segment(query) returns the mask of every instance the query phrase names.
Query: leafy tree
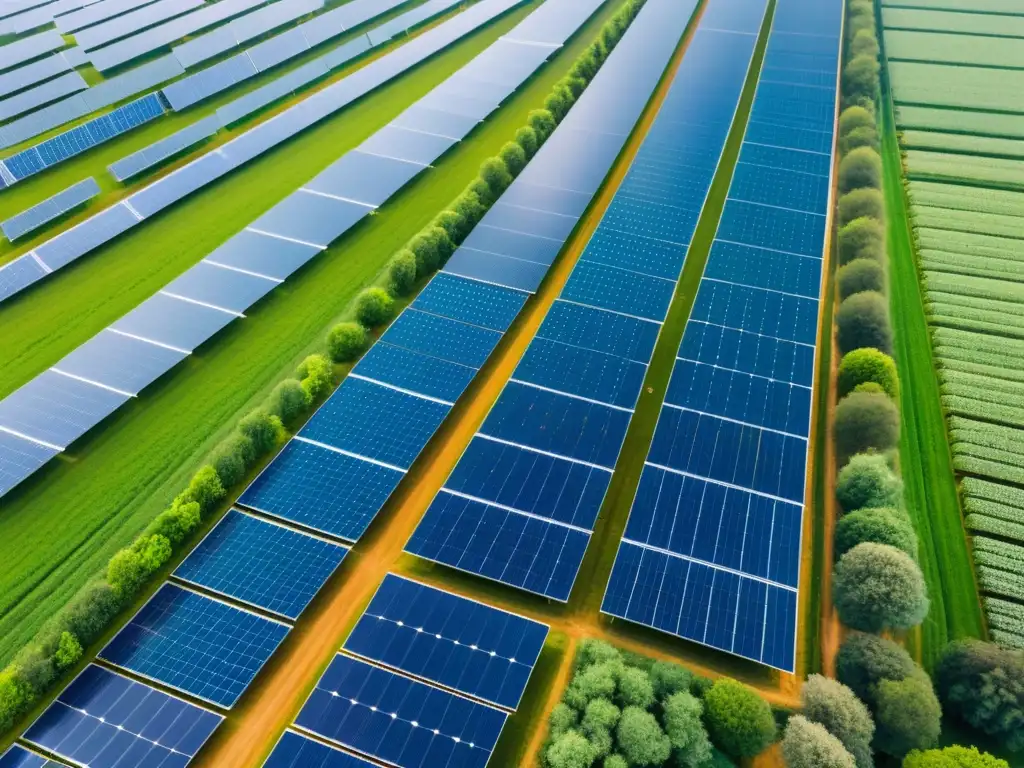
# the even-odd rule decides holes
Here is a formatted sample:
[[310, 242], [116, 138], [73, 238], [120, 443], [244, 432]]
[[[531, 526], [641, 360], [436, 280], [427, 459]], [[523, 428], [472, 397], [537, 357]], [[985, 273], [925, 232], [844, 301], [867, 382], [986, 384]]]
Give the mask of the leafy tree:
[[888, 396], [878, 393], [853, 392], [841, 399], [834, 412], [834, 434], [837, 451], [841, 459], [872, 449], [884, 451], [896, 446], [899, 438], [899, 412], [896, 406]]
[[589, 666], [579, 672], [574, 676], [563, 697], [564, 701], [575, 709], [582, 712], [590, 701], [599, 698], [611, 699], [614, 695], [616, 690], [616, 681], [619, 667], [609, 662]]
[[576, 731], [569, 730], [554, 740], [547, 750], [546, 755], [548, 765], [552, 768], [587, 768], [592, 765], [596, 757], [593, 747], [585, 737]]
[[211, 458], [211, 463], [222, 483], [226, 487], [234, 486], [244, 478], [247, 468], [255, 458], [256, 452], [251, 440], [245, 435], [239, 432], [235, 432], [219, 445]]
[[553, 117], [556, 123], [560, 123], [573, 105], [575, 100], [575, 96], [566, 83], [558, 83], [552, 90], [545, 100], [544, 107]]
[[281, 426], [280, 420], [262, 408], [257, 408], [247, 414], [239, 423], [238, 428], [240, 433], [249, 439], [255, 453], [250, 462], [258, 456], [265, 456], [276, 446]]
[[694, 676], [690, 671], [681, 665], [666, 661], [657, 661], [651, 666], [650, 677], [656, 698], [662, 700], [673, 694], [681, 692], [689, 692]]
[[[424, 277], [430, 274], [444, 264], [454, 251], [454, 244], [449, 237], [447, 232], [443, 227], [433, 226], [422, 231], [411, 240], [408, 247], [416, 259], [418, 277]], [[489, 167], [490, 160], [485, 162], [484, 166]], [[496, 162], [500, 164], [500, 160], [491, 158]]]
[[839, 260], [841, 265], [845, 265], [856, 259], [870, 258], [876, 260], [883, 266], [887, 259], [885, 249], [885, 229], [879, 219], [863, 216], [858, 218], [854, 218], [840, 228], [838, 233], [839, 253]]
[[842, 89], [845, 101], [849, 104], [856, 104], [873, 103], [879, 90], [879, 77], [880, 67], [877, 57], [865, 53], [852, 58], [845, 66], [842, 73]]
[[895, 507], [899, 505], [902, 494], [902, 481], [891, 469], [884, 456], [877, 454], [859, 454], [853, 456], [837, 475], [836, 497], [843, 509], [848, 513], [864, 508]]
[[735, 680], [723, 678], [716, 681], [704, 696], [705, 720], [711, 739], [726, 753], [737, 758], [752, 757], [758, 754], [774, 741], [776, 736], [776, 724], [770, 708], [767, 703], [751, 689]]
[[[442, 211], [437, 215], [431, 223], [431, 227], [438, 227], [444, 230], [453, 244], [460, 243], [465, 234], [468, 234], [468, 230], [462, 217], [453, 210], [449, 208]], [[414, 267], [415, 265], [415, 255], [412, 254]], [[406, 249], [398, 253], [403, 253]]]
[[875, 394], [885, 394], [885, 393], [881, 386], [874, 382], [864, 382], [859, 384], [854, 388], [853, 392], [861, 392]]
[[585, 734], [589, 740], [592, 747], [596, 759], [603, 758], [611, 753], [614, 746], [614, 740], [612, 734], [609, 730], [601, 728], [595, 728], [590, 733]]
[[144, 533], [148, 535], [157, 534], [162, 535], [170, 542], [172, 546], [176, 546], [185, 540], [199, 525], [201, 521], [201, 513], [198, 503], [193, 502], [176, 503], [166, 510], [160, 513], [146, 529]]
[[499, 157], [512, 177], [518, 176], [527, 163], [527, 157], [525, 151], [517, 142], [511, 141], [503, 145], [499, 152]]
[[574, 673], [584, 667], [605, 662], [622, 662], [622, 654], [617, 648], [602, 640], [587, 638], [579, 643], [574, 661]]
[[552, 113], [546, 109], [535, 109], [530, 112], [528, 116], [528, 122], [530, 127], [535, 131], [539, 144], [543, 144], [554, 130], [557, 124]]
[[[363, 325], [356, 322], [349, 321], [336, 324], [329, 332], [327, 340], [328, 349], [331, 359], [337, 363], [345, 363], [354, 361], [366, 348], [368, 340], [367, 334]], [[408, 251], [402, 251], [411, 259], [412, 275], [415, 280], [415, 257]]]
[[30, 686], [20, 677], [16, 668], [9, 667], [0, 672], [0, 731], [7, 731], [22, 713], [27, 710], [33, 699], [34, 694]]
[[905, 649], [890, 640], [868, 634], [853, 632], [843, 642], [836, 657], [836, 667], [837, 679], [852, 690], [871, 709], [875, 709], [877, 688], [882, 680], [902, 680], [915, 673], [918, 669]]
[[[414, 253], [407, 248], [403, 248], [392, 257], [387, 266], [388, 276], [388, 289], [391, 294], [397, 297], [409, 296], [415, 286], [417, 275], [417, 261]], [[458, 230], [458, 218], [453, 212], [443, 211], [435, 220], [435, 225], [442, 229], [451, 237], [451, 229]], [[332, 350], [332, 358], [337, 362], [346, 362], [335, 357]]]
[[596, 698], [587, 704], [581, 724], [582, 731], [588, 735], [597, 730], [611, 731], [617, 723], [621, 714], [619, 708], [606, 698]]
[[850, 47], [850, 51], [853, 56], [869, 56], [877, 59], [880, 52], [878, 42], [875, 33], [869, 29], [859, 29], [853, 35]]
[[83, 650], [80, 643], [73, 633], [65, 631], [61, 633], [58, 647], [54, 655], [54, 658], [57, 668], [62, 671], [74, 666], [82, 656]]
[[859, 128], [868, 127], [875, 128], [876, 124], [876, 119], [872, 111], [861, 106], [850, 106], [843, 110], [839, 117], [838, 126], [838, 131], [841, 136]]
[[936, 684], [947, 713], [960, 718], [975, 728], [998, 739], [1011, 751], [1024, 750], [1024, 651], [1006, 649], [996, 645], [975, 640], [953, 642], [945, 649], [936, 666], [935, 673]]
[[886, 289], [886, 276], [881, 264], [876, 259], [864, 258], [854, 260], [841, 267], [837, 273], [836, 280], [840, 300], [844, 300], [857, 293], [868, 291], [884, 293]]
[[735, 768], [736, 763], [724, 753], [715, 747], [713, 747], [711, 757], [708, 763], [702, 768]]
[[916, 560], [918, 543], [916, 534], [906, 515], [892, 508], [869, 508], [855, 511], [842, 517], [835, 527], [834, 554], [837, 559], [858, 545], [867, 542], [887, 545], [896, 548]]
[[853, 758], [858, 768], [873, 768], [874, 762], [872, 755], [871, 744], [875, 728], [871, 716], [863, 702], [859, 700], [850, 688], [834, 680], [815, 674], [808, 678], [801, 690], [801, 698], [803, 705], [803, 715], [810, 721], [821, 725], [838, 740]]
[[570, 72], [570, 76], [566, 77], [563, 81], [564, 86], [566, 87], [572, 96], [572, 104], [576, 101], [585, 89], [587, 84], [586, 80], [577, 76], [573, 76]]
[[857, 765], [853, 757], [836, 737], [831, 734], [821, 725], [811, 721], [800, 715], [794, 715], [788, 721], [782, 742], [782, 751], [786, 766], [790, 768], [853, 768]]
[[608, 756], [603, 763], [603, 768], [629, 768], [629, 764], [625, 757], [619, 754], [614, 754]]
[[644, 709], [649, 708], [655, 701], [653, 686], [647, 673], [641, 669], [626, 667], [618, 673], [618, 692], [617, 699], [623, 707], [634, 706]]
[[267, 407], [269, 411], [280, 418], [282, 422], [289, 423], [301, 413], [310, 403], [306, 393], [297, 379], [291, 378], [282, 381], [277, 384], [268, 398]]
[[508, 187], [512, 183], [513, 177], [506, 165], [500, 157], [493, 157], [484, 161], [481, 166], [480, 173], [480, 177], [487, 185], [494, 199], [500, 196]]
[[515, 137], [515, 141], [522, 149], [527, 160], [531, 159], [539, 147], [538, 137], [536, 131], [530, 126], [523, 126], [517, 130]]
[[52, 653], [47, 653], [40, 644], [33, 643], [22, 648], [15, 657], [12, 664], [18, 671], [18, 676], [32, 691], [34, 696], [45, 692], [57, 677], [57, 672]]
[[838, 186], [840, 191], [844, 193], [861, 188], [881, 189], [882, 174], [881, 160], [877, 152], [870, 148], [862, 147], [849, 152], [840, 162], [838, 172]]
[[923, 751], [914, 750], [907, 755], [902, 764], [903, 768], [1010, 768], [1009, 763], [990, 754], [981, 752], [974, 746], [968, 747], [956, 745], [945, 748]]
[[[326, 356], [319, 354], [314, 354], [306, 357], [298, 367], [297, 372], [302, 387], [311, 403], [330, 388], [332, 375], [331, 363]], [[378, 291], [391, 302], [390, 298], [383, 289], [373, 288], [364, 291], [360, 298], [369, 291]]]
[[840, 618], [846, 625], [862, 631], [879, 632], [885, 629], [905, 629], [919, 624], [927, 614], [929, 604], [925, 582], [917, 563], [905, 553], [887, 545], [871, 543], [862, 543], [845, 553], [840, 559], [833, 572], [833, 599]]
[[884, 201], [881, 192], [876, 189], [856, 189], [840, 196], [838, 206], [838, 217], [840, 226], [844, 226], [858, 218], [869, 217], [881, 222], [885, 220]]
[[577, 711], [563, 702], [559, 702], [553, 709], [549, 717], [549, 729], [551, 738], [556, 739], [567, 731], [576, 728], [578, 721]]
[[210, 511], [226, 494], [225, 490], [218, 475], [212, 466], [207, 465], [199, 469], [191, 479], [188, 487], [175, 499], [175, 503], [186, 503], [194, 501], [199, 504], [200, 511], [204, 514]]
[[109, 623], [122, 607], [122, 602], [109, 584], [99, 579], [89, 583], [78, 592], [57, 618], [60, 624], [86, 644], [93, 642], [107, 629]]
[[700, 701], [687, 692], [676, 692], [664, 699], [662, 707], [662, 717], [665, 730], [674, 752], [676, 764], [688, 768], [702, 768], [711, 759], [712, 747], [702, 721], [703, 706]]
[[622, 753], [631, 766], [657, 766], [667, 761], [671, 753], [671, 744], [668, 737], [662, 730], [655, 717], [641, 708], [630, 706], [623, 710], [617, 728], [617, 742]]
[[836, 317], [838, 342], [841, 352], [845, 354], [855, 349], [873, 347], [887, 354], [892, 353], [892, 335], [886, 299], [882, 294], [871, 291], [863, 291], [841, 301]]
[[858, 148], [863, 147], [872, 149], [876, 151], [879, 149], [880, 142], [877, 129], [873, 126], [864, 126], [853, 129], [839, 138], [839, 147], [840, 153], [844, 155]]
[[170, 557], [172, 552], [169, 541], [161, 535], [140, 536], [131, 546], [119, 550], [108, 562], [106, 576], [108, 582], [118, 596], [123, 600], [129, 599], [136, 594], [154, 572], [158, 570]]
[[941, 709], [926, 673], [917, 669], [913, 674], [899, 681], [883, 680], [878, 684], [876, 708], [876, 729], [875, 745], [877, 750], [900, 759], [913, 749], [927, 749], [937, 743], [941, 730]]
[[873, 382], [879, 384], [885, 393], [894, 399], [898, 397], [898, 377], [895, 362], [890, 356], [874, 348], [860, 348], [848, 352], [840, 361], [838, 373], [838, 387], [840, 396], [847, 394], [857, 385], [866, 382]]
[[376, 327], [391, 319], [394, 309], [394, 301], [383, 288], [376, 287], [370, 287], [361, 292], [357, 298], [356, 305], [356, 316], [360, 323], [368, 328]]
[[455, 200], [452, 205], [452, 212], [458, 216], [460, 224], [458, 233], [451, 238], [456, 241], [462, 241], [483, 217], [487, 209], [480, 197], [472, 191], [466, 191]]

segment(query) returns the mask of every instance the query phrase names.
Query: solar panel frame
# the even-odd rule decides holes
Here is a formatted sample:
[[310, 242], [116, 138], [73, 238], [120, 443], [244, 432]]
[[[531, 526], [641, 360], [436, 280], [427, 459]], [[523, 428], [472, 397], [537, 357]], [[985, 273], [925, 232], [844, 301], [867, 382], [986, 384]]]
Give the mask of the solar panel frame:
[[122, 38], [134, 36], [144, 29], [200, 7], [204, 4], [198, 0], [157, 0], [137, 9], [116, 16], [108, 21], [95, 25], [76, 33], [75, 38], [78, 45], [91, 54], [92, 50], [112, 43]]
[[135, 395], [187, 357], [184, 352], [107, 330], [99, 333], [61, 359], [54, 367], [61, 372]]
[[108, 166], [108, 170], [117, 181], [122, 182], [161, 164], [170, 158], [193, 147], [216, 133], [220, 128], [220, 124], [215, 115], [211, 115], [114, 162]]

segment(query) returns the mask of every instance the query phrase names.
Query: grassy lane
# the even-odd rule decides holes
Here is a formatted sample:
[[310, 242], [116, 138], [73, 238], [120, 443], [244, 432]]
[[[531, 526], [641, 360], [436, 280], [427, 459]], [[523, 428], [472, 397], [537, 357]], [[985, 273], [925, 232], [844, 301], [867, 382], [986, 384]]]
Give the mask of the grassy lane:
[[[614, 10], [614, 3], [605, 7], [541, 74], [529, 83], [469, 140], [374, 216], [267, 298], [245, 319], [234, 324], [172, 374], [123, 409], [74, 450], [2, 502], [0, 536], [0, 662], [6, 661], [58, 607], [169, 502], [217, 440], [307, 353], [318, 346], [325, 330], [342, 314], [355, 292], [372, 279], [392, 252], [419, 229], [473, 177], [481, 161], [507, 142]], [[457, 56], [466, 59], [510, 27], [525, 10], [470, 40]], [[278, 154], [279, 173], [289, 174], [292, 154]], [[336, 125], [319, 138], [328, 146], [340, 131]], [[247, 183], [255, 187], [263, 177], [255, 175]], [[294, 182], [293, 187], [313, 174], [313, 169]]]
[[889, 223], [887, 243], [890, 261], [890, 291], [895, 353], [901, 388], [902, 426], [900, 456], [906, 504], [918, 534], [920, 563], [930, 591], [931, 609], [917, 636], [908, 637], [908, 645], [926, 669], [931, 669], [939, 653], [949, 640], [965, 637], [983, 637], [985, 632], [975, 579], [964, 531], [932, 354], [931, 344], [915, 261], [902, 182], [902, 171], [887, 77], [883, 67], [882, 127], [885, 192]]

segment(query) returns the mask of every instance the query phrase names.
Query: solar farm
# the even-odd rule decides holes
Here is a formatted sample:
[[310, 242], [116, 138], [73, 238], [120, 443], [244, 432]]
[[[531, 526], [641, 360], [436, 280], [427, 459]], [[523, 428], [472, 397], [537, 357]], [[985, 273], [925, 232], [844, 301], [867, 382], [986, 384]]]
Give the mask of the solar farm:
[[1021, 201], [1018, 67], [1024, 12], [1015, 0], [419, 0], [0, 0], [0, 592], [0, 768], [501, 768], [1023, 766], [1024, 589], [1014, 324]]

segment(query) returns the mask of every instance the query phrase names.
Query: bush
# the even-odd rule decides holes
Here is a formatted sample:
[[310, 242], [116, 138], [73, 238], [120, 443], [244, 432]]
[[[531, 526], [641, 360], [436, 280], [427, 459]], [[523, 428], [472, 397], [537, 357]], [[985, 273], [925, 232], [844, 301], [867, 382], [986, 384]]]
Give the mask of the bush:
[[705, 720], [710, 736], [718, 747], [735, 758], [752, 757], [758, 754], [774, 741], [776, 736], [776, 724], [770, 708], [753, 690], [734, 680], [724, 678], [716, 681], [707, 692], [704, 699], [705, 711]]
[[527, 159], [524, 149], [516, 142], [508, 142], [502, 146], [499, 152], [499, 158], [513, 178], [518, 175], [526, 165]]
[[610, 662], [622, 662], [622, 654], [617, 648], [604, 641], [587, 638], [579, 643], [574, 662], [574, 672], [588, 666]]
[[122, 607], [122, 603], [110, 585], [103, 581], [96, 580], [83, 587], [57, 617], [61, 625], [76, 636], [79, 640], [87, 645], [99, 638], [108, 627], [110, 622]]
[[[332, 382], [332, 371], [331, 364], [326, 356], [319, 354], [314, 354], [306, 357], [297, 369], [297, 374], [300, 379], [300, 383], [307, 396], [309, 402], [313, 402], [322, 394], [329, 390]], [[381, 289], [368, 289], [372, 290], [378, 290], [391, 301], [390, 297]]]
[[[444, 230], [453, 244], [460, 242], [462, 238], [469, 231], [463, 232], [464, 222], [461, 216], [453, 210], [447, 209], [442, 211], [435, 217], [431, 223], [431, 227], [438, 227]], [[415, 256], [409, 252], [413, 260], [413, 265], [415, 268]], [[399, 254], [406, 252], [409, 249], [403, 249]]]
[[287, 379], [277, 384], [268, 398], [267, 405], [268, 411], [280, 418], [282, 422], [289, 423], [309, 406], [310, 400], [297, 379]]
[[592, 700], [600, 698], [610, 699], [614, 696], [616, 689], [616, 679], [620, 666], [611, 662], [592, 665], [581, 670], [574, 676], [563, 697], [563, 701], [581, 713]]
[[[409, 249], [405, 248], [396, 253], [390, 260], [387, 266], [388, 282], [388, 290], [394, 297], [404, 297], [409, 295], [415, 287], [417, 276], [417, 263], [415, 255]], [[435, 219], [434, 224], [450, 235], [449, 228], [458, 231], [458, 218], [453, 212], [444, 211]], [[332, 358], [337, 362], [345, 362], [335, 357], [332, 351]], [[328, 341], [330, 347], [330, 337]]]
[[422, 231], [411, 240], [408, 247], [415, 257], [418, 277], [424, 277], [432, 273], [445, 263], [454, 251], [455, 247], [446, 230], [441, 227], [434, 226]]
[[884, 201], [881, 193], [876, 189], [856, 189], [840, 196], [838, 204], [838, 218], [840, 226], [844, 226], [858, 218], [865, 217], [872, 218], [884, 223], [885, 217]]
[[9, 667], [0, 672], [0, 731], [6, 731], [13, 725], [16, 720], [31, 704], [34, 694], [30, 686], [21, 679], [16, 670]]
[[619, 748], [629, 764], [636, 766], [657, 766], [667, 761], [671, 753], [671, 743], [653, 715], [638, 707], [626, 707], [620, 717], [616, 732]]
[[838, 343], [842, 354], [861, 348], [873, 347], [887, 354], [892, 353], [892, 335], [886, 299], [882, 294], [870, 290], [852, 295], [840, 303], [836, 318]]
[[690, 671], [681, 665], [665, 661], [657, 661], [651, 666], [650, 677], [656, 697], [661, 700], [673, 694], [681, 692], [689, 692], [694, 676]]
[[580, 733], [570, 730], [558, 737], [548, 748], [546, 754], [547, 764], [552, 768], [587, 768], [592, 765], [595, 758], [593, 748], [588, 740]]
[[887, 395], [876, 393], [852, 392], [840, 401], [834, 412], [834, 435], [837, 452], [840, 460], [869, 450], [886, 451], [896, 446], [899, 439], [899, 412], [896, 406]]
[[577, 711], [563, 702], [559, 702], [553, 709], [549, 717], [549, 728], [550, 736], [552, 740], [556, 739], [567, 731], [576, 728], [578, 721]]
[[198, 503], [202, 515], [208, 513], [226, 494], [221, 480], [212, 466], [207, 465], [198, 470], [191, 480], [188, 487], [175, 500], [175, 504], [186, 504], [190, 502]]
[[275, 448], [282, 429], [282, 425], [279, 419], [264, 408], [257, 408], [250, 412], [239, 422], [238, 429], [241, 434], [250, 439], [255, 451], [254, 458], [263, 457]]
[[923, 752], [915, 750], [909, 753], [902, 763], [903, 768], [1010, 768], [1009, 763], [988, 753], [979, 752], [975, 746], [968, 747], [955, 745], [942, 749], [928, 750]]
[[108, 563], [106, 574], [107, 580], [116, 595], [123, 601], [131, 599], [156, 571], [169, 560], [172, 553], [170, 542], [160, 535], [140, 536], [130, 547], [123, 548], [114, 555]]
[[515, 137], [515, 141], [523, 150], [526, 160], [531, 159], [539, 148], [539, 144], [536, 131], [531, 126], [523, 126], [517, 130]]
[[936, 666], [935, 681], [946, 712], [961, 719], [973, 727], [997, 739], [1012, 751], [1024, 750], [1024, 652], [1002, 648], [994, 644], [973, 640], [953, 642], [945, 649]]
[[858, 259], [875, 259], [881, 266], [886, 263], [885, 238], [885, 229], [878, 218], [860, 217], [853, 219], [839, 229], [838, 233], [839, 253], [839, 261], [842, 266]]
[[845, 103], [852, 104], [858, 104], [873, 103], [879, 90], [879, 78], [880, 66], [876, 56], [861, 54], [852, 58], [845, 66], [842, 73], [842, 87]]
[[812, 722], [800, 715], [795, 715], [788, 720], [782, 743], [782, 752], [787, 768], [855, 768], [856, 764], [853, 757], [838, 739], [827, 731], [822, 725]]
[[847, 513], [864, 508], [897, 507], [902, 495], [902, 482], [891, 469], [883, 456], [875, 454], [854, 455], [838, 474], [836, 493], [837, 499], [842, 507]]
[[867, 147], [861, 147], [850, 152], [841, 160], [838, 170], [838, 189], [843, 193], [862, 188], [881, 189], [882, 173], [881, 160], [877, 152]]
[[696, 768], [707, 765], [712, 756], [712, 746], [702, 722], [703, 707], [700, 701], [687, 692], [678, 692], [669, 696], [663, 701], [662, 714], [664, 728], [674, 752], [676, 764], [688, 768]]
[[878, 684], [884, 680], [900, 680], [917, 673], [918, 669], [905, 649], [890, 640], [868, 634], [853, 632], [843, 642], [836, 657], [836, 676], [841, 683], [847, 686], [871, 709], [875, 708]]
[[70, 631], [65, 631], [61, 633], [58, 647], [54, 655], [54, 659], [56, 666], [59, 671], [63, 671], [75, 665], [82, 656], [83, 649], [77, 638]]
[[633, 667], [627, 667], [618, 674], [618, 688], [617, 699], [621, 706], [625, 707], [632, 706], [647, 709], [655, 702], [654, 690], [648, 675], [644, 670]]
[[898, 377], [895, 362], [890, 356], [874, 348], [859, 348], [845, 354], [839, 363], [837, 384], [840, 397], [846, 395], [858, 385], [867, 382], [877, 383], [886, 394], [895, 400], [898, 396]]
[[919, 624], [927, 614], [929, 604], [925, 582], [917, 563], [905, 553], [887, 545], [872, 543], [861, 543], [848, 551], [841, 557], [833, 572], [833, 600], [840, 618], [847, 626], [866, 632], [879, 632], [886, 629], [905, 629]]
[[557, 124], [553, 114], [546, 109], [535, 109], [530, 112], [528, 116], [528, 121], [529, 125], [534, 131], [539, 144], [543, 144], [554, 130]]
[[356, 315], [359, 322], [368, 329], [384, 324], [391, 319], [394, 309], [394, 301], [384, 289], [377, 287], [371, 287], [364, 290], [358, 295], [356, 303]]
[[574, 102], [574, 97], [568, 86], [563, 83], [558, 83], [544, 101], [544, 109], [549, 112], [555, 120], [556, 124], [561, 122], [572, 106]]
[[487, 209], [480, 197], [473, 191], [467, 190], [452, 203], [452, 210], [460, 221], [458, 234], [452, 237], [453, 241], [462, 241], [483, 217]]
[[858, 148], [869, 148], [877, 152], [880, 146], [880, 142], [876, 127], [872, 126], [864, 126], [853, 129], [839, 138], [839, 149], [841, 154], [844, 155]]
[[244, 435], [236, 432], [228, 437], [218, 448], [211, 458], [211, 464], [225, 487], [232, 487], [243, 479], [256, 454], [252, 441]]
[[839, 116], [838, 125], [838, 131], [841, 136], [845, 135], [856, 129], [867, 127], [874, 129], [876, 126], [876, 118], [872, 111], [860, 106], [850, 106], [843, 110]]
[[602, 764], [603, 768], [629, 768], [629, 764], [625, 757], [619, 754], [614, 754], [607, 757]]
[[[366, 330], [360, 323], [349, 321], [337, 324], [329, 331], [327, 339], [328, 352], [332, 360], [336, 363], [343, 363], [352, 362], [358, 358], [366, 348], [368, 340]], [[411, 267], [411, 275], [413, 282], [415, 278], [415, 259], [409, 251], [402, 251], [399, 255], [405, 254], [409, 257], [406, 265]]]
[[885, 393], [881, 386], [874, 382], [864, 382], [856, 386], [853, 391], [855, 392], [859, 392], [875, 394], [885, 394]]
[[859, 700], [851, 689], [834, 680], [815, 674], [809, 676], [801, 690], [801, 699], [803, 706], [803, 715], [810, 721], [821, 725], [841, 742], [846, 751], [852, 756], [858, 768], [874, 768], [871, 745], [875, 729], [871, 716], [863, 702]]
[[581, 723], [582, 731], [589, 736], [598, 731], [611, 731], [617, 724], [621, 714], [621, 710], [606, 698], [598, 698], [593, 700], [587, 705]]
[[885, 272], [878, 260], [867, 258], [853, 260], [838, 270], [836, 278], [838, 294], [841, 301], [857, 293], [868, 291], [882, 293], [886, 292], [886, 277]]
[[888, 508], [859, 509], [842, 517], [835, 527], [834, 552], [836, 560], [858, 545], [864, 543], [884, 544], [896, 548], [916, 560], [918, 541], [914, 530], [908, 519], [894, 509]]
[[168, 509], [160, 513], [145, 530], [145, 534], [150, 535], [157, 534], [166, 538], [172, 546], [176, 546], [184, 541], [192, 532], [198, 528], [201, 521], [201, 511], [198, 503], [194, 502], [174, 504]]
[[512, 183], [513, 177], [506, 165], [500, 157], [492, 157], [483, 162], [480, 169], [480, 177], [488, 187], [493, 198], [497, 199], [508, 187]]
[[919, 671], [899, 681], [884, 680], [879, 683], [877, 692], [876, 715], [877, 728], [875, 742], [877, 750], [900, 759], [913, 749], [927, 749], [937, 743], [941, 730], [941, 708], [932, 688], [931, 682], [923, 671]]
[[850, 45], [850, 52], [853, 57], [866, 56], [876, 59], [880, 52], [879, 45], [875, 33], [869, 29], [859, 29], [853, 34]]

